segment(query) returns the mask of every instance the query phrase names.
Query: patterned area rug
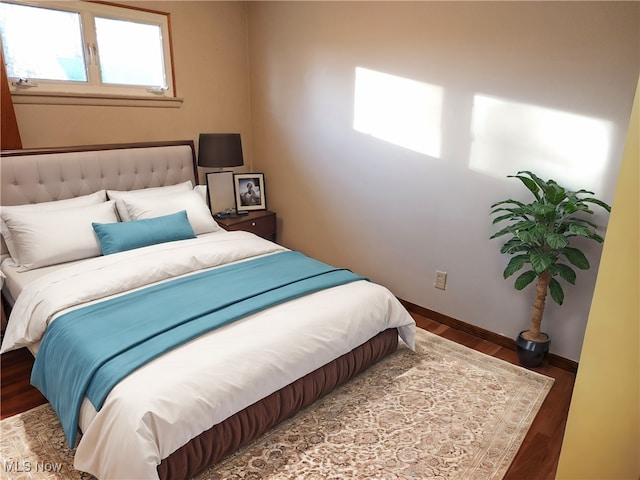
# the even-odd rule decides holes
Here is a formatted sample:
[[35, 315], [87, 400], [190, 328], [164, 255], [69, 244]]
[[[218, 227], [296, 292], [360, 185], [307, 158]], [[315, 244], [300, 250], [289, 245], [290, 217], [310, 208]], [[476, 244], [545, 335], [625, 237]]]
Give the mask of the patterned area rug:
[[[542, 403], [553, 383], [553, 379], [491, 357], [418, 329], [415, 354], [402, 345], [395, 353], [215, 466], [197, 476], [197, 480], [260, 479], [353, 479], [358, 478], [480, 480], [499, 479], [504, 476]], [[22, 479], [62, 478], [67, 479], [93, 478], [73, 470], [73, 452], [66, 447], [62, 432], [50, 407], [45, 405], [0, 422], [1, 478]]]

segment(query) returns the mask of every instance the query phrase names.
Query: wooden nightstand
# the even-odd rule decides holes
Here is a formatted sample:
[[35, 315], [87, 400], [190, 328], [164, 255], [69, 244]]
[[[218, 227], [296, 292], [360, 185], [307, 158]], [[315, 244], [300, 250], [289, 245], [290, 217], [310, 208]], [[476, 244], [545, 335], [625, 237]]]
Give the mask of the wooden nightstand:
[[251, 232], [264, 238], [271, 241], [276, 242], [276, 216], [275, 212], [264, 210], [252, 211], [245, 215], [234, 217], [227, 217], [222, 219], [214, 217], [217, 223], [226, 230], [231, 231], [242, 230]]

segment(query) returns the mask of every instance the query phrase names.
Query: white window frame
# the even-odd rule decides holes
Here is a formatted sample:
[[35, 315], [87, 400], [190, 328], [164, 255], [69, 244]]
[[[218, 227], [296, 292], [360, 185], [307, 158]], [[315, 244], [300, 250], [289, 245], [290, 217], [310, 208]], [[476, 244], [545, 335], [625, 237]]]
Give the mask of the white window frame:
[[[147, 97], [152, 100], [175, 99], [176, 95], [175, 89], [170, 26], [170, 14], [151, 10], [86, 1], [54, 1], [50, 0], [36, 1], [12, 0], [7, 3], [80, 13], [84, 46], [85, 64], [88, 78], [88, 82], [75, 82], [39, 79], [28, 79], [13, 77], [8, 77], [12, 95], [41, 97], [54, 95], [60, 98], [96, 98], [100, 97], [116, 99], [121, 98], [142, 98]], [[97, 43], [94, 16], [121, 20], [126, 20], [160, 26], [162, 34], [162, 44], [164, 60], [165, 85], [153, 86], [102, 84], [98, 62]], [[24, 100], [16, 103], [41, 103], [37, 101]], [[54, 103], [66, 103], [64, 100]]]

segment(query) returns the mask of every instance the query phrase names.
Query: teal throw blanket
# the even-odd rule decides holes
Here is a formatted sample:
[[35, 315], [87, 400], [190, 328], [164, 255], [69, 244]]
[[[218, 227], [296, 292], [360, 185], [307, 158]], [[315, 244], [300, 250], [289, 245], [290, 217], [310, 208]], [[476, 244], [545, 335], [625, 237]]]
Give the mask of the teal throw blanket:
[[287, 251], [253, 259], [170, 281], [72, 311], [62, 315], [49, 326], [44, 336], [33, 367], [31, 381], [47, 398], [58, 415], [70, 447], [75, 446], [80, 405], [85, 395], [99, 411], [107, 395], [118, 382], [141, 366], [166, 352], [207, 332], [253, 313], [292, 299], [331, 287], [363, 279], [347, 270], [335, 268], [305, 256], [298, 252]]

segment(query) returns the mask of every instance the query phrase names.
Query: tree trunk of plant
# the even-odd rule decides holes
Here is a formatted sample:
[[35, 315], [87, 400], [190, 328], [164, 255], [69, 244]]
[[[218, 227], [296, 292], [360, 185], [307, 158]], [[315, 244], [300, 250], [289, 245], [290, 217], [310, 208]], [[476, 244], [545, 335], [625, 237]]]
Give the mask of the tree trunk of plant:
[[532, 313], [530, 330], [524, 333], [523, 336], [527, 339], [533, 341], [543, 341], [547, 339], [547, 336], [541, 334], [540, 329], [545, 305], [545, 301], [548, 291], [548, 287], [552, 277], [551, 273], [544, 271], [538, 278], [536, 288], [536, 295]]

